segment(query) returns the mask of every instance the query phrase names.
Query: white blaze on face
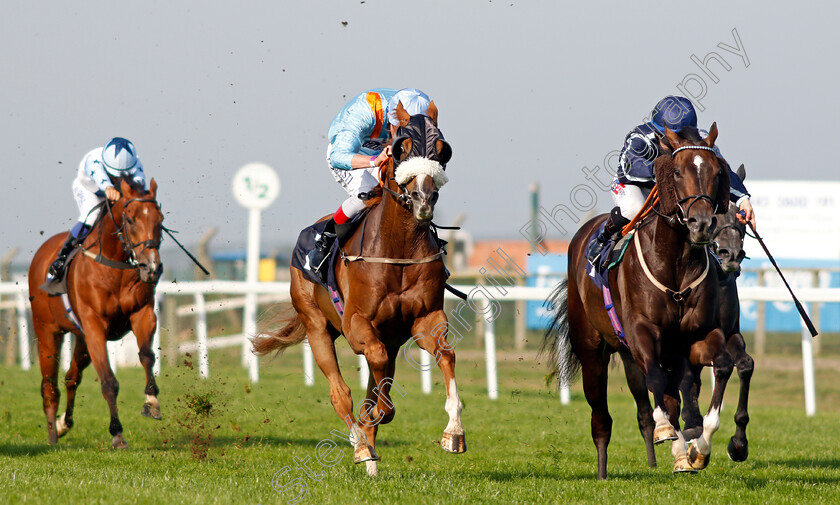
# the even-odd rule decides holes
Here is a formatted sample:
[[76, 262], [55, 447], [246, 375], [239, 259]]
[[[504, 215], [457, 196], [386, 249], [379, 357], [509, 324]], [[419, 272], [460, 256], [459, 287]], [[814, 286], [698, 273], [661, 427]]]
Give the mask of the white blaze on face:
[[695, 166], [699, 169], [701, 166], [703, 162], [703, 158], [699, 155], [695, 155], [695, 156], [693, 161]]

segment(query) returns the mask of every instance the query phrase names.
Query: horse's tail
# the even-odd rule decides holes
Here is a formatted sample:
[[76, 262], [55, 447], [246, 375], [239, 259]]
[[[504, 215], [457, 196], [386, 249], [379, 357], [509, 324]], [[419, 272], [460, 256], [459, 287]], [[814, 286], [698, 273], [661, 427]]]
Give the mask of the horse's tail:
[[576, 376], [581, 367], [580, 362], [572, 350], [569, 331], [567, 299], [568, 293], [568, 279], [559, 283], [546, 300], [545, 305], [552, 314], [550, 325], [544, 336], [539, 355], [548, 355], [550, 371], [547, 381], [556, 377], [559, 387], [568, 387]]
[[267, 328], [251, 339], [253, 353], [259, 356], [264, 356], [272, 352], [281, 353], [287, 348], [303, 341], [306, 337], [304, 326], [297, 312], [290, 305], [260, 320], [260, 327]]

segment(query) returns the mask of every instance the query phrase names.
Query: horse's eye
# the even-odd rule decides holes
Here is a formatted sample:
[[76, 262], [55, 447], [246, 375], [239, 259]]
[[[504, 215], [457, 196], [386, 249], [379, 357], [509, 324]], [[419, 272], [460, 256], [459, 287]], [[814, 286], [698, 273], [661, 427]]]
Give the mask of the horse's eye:
[[419, 197], [419, 192], [417, 191], [412, 191], [411, 194], [411, 198], [415, 199]]
[[674, 175], [676, 176], [680, 176], [680, 172], [679, 169], [675, 168], [674, 171]]
[[125, 218], [127, 223], [129, 224], [133, 224], [134, 220], [129, 216], [126, 215]]

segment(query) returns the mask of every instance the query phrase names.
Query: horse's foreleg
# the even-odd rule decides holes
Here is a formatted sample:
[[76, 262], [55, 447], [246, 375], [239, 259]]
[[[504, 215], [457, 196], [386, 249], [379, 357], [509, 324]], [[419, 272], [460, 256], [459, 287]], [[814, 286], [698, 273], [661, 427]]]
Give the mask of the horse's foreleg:
[[649, 467], [656, 467], [656, 459], [653, 440], [654, 425], [653, 418], [653, 412], [645, 382], [645, 378], [643, 374], [629, 351], [623, 350], [620, 355], [624, 364], [625, 375], [627, 380], [628, 386], [635, 400], [637, 407], [637, 420], [641, 434], [645, 443], [648, 463]]
[[59, 344], [61, 340], [61, 334], [55, 334], [39, 325], [36, 320], [35, 326], [38, 340], [39, 361], [42, 375], [41, 392], [48, 433], [49, 444], [56, 444], [58, 440], [56, 421], [56, 415], [60, 398], [60, 392], [57, 379], [59, 362]]
[[69, 370], [65, 376], [65, 385], [67, 393], [66, 408], [65, 412], [58, 420], [56, 424], [59, 438], [64, 435], [73, 427], [73, 416], [76, 390], [82, 379], [82, 372], [91, 362], [84, 337], [76, 336], [75, 345], [72, 359]]
[[631, 327], [632, 334], [636, 336], [634, 343], [633, 354], [645, 377], [647, 389], [652, 393], [654, 402], [653, 418], [655, 423], [654, 434], [654, 443], [658, 444], [670, 440], [676, 440], [679, 427], [679, 419], [671, 416], [665, 402], [665, 391], [668, 384], [668, 377], [661, 365], [653, 330], [643, 323], [638, 323]]
[[701, 374], [702, 368], [688, 365], [685, 369], [685, 373], [681, 381], [680, 390], [682, 394], [683, 404], [681, 416], [684, 422], [683, 436], [689, 440], [698, 437], [702, 430], [702, 416], [701, 416], [698, 402], [699, 392], [701, 385]]
[[736, 430], [735, 434], [731, 439], [727, 448], [728, 455], [733, 461], [742, 462], [748, 458], [748, 441], [746, 435], [746, 427], [749, 421], [749, 417], [747, 409], [750, 383], [754, 368], [754, 360], [746, 351], [743, 337], [739, 332], [729, 337], [727, 348], [734, 359], [740, 382], [740, 386], [738, 406], [735, 415]]
[[348, 428], [347, 439], [354, 448], [354, 463], [380, 459], [368, 442], [366, 435], [357, 422], [353, 412], [351, 390], [342, 377], [337, 360], [334, 342], [327, 329], [327, 321], [319, 314], [318, 320], [306, 313], [299, 312], [301, 319], [305, 325], [307, 337], [314, 357], [317, 364], [328, 381], [330, 390], [330, 399], [335, 411]]
[[441, 439], [441, 447], [446, 451], [452, 453], [464, 453], [466, 449], [465, 433], [461, 420], [463, 405], [459, 397], [457, 388], [454, 368], [456, 359], [454, 350], [447, 341], [448, 329], [448, 324], [445, 314], [442, 310], [433, 313], [416, 322], [412, 330], [414, 334], [413, 339], [421, 349], [431, 354], [435, 358], [443, 376], [446, 389], [446, 400], [444, 408], [449, 416], [449, 420]]
[[703, 432], [701, 436], [693, 440], [688, 454], [689, 462], [694, 469], [703, 469], [708, 465], [711, 449], [711, 439], [720, 426], [720, 410], [722, 405], [724, 392], [729, 378], [733, 370], [733, 361], [723, 344], [723, 332], [719, 329], [714, 329], [705, 340], [694, 344], [691, 349], [690, 358], [693, 364], [699, 365], [704, 363], [704, 359], [712, 349], [716, 348], [718, 351], [712, 362], [715, 379], [715, 385], [708, 413], [703, 417]]
[[119, 384], [110, 367], [108, 358], [106, 336], [107, 332], [101, 320], [97, 318], [95, 314], [85, 314], [80, 316], [85, 333], [85, 337], [91, 362], [96, 370], [100, 380], [102, 394], [108, 404], [110, 415], [109, 431], [112, 436], [112, 447], [116, 449], [126, 449], [128, 445], [123, 436], [123, 428], [118, 415], [117, 399], [119, 390]]
[[158, 398], [159, 390], [154, 376], [153, 369], [156, 357], [152, 345], [153, 337], [158, 323], [152, 306], [148, 305], [131, 315], [130, 319], [132, 330], [135, 334], [139, 350], [138, 357], [144, 369], [146, 378], [145, 394], [146, 398], [141, 414], [152, 419], [161, 420], [160, 406]]

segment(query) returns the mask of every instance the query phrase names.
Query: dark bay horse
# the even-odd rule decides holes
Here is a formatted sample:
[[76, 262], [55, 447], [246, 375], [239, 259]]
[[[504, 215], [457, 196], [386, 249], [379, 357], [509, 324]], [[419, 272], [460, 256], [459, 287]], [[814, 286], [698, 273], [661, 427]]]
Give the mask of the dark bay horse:
[[[731, 205], [727, 214], [719, 217], [719, 222], [712, 237], [712, 249], [720, 260], [718, 272], [721, 326], [726, 338], [727, 350], [732, 357], [740, 380], [740, 385], [738, 405], [734, 417], [737, 430], [727, 446], [727, 454], [733, 461], [742, 462], [748, 458], [748, 441], [746, 435], [746, 427], [749, 421], [748, 408], [749, 387], [754, 368], [754, 359], [746, 352], [744, 338], [741, 333], [739, 324], [740, 306], [736, 281], [741, 269], [740, 265], [745, 256], [743, 249], [746, 226], [737, 219], [737, 207]], [[685, 424], [684, 434], [688, 440], [702, 433], [702, 420], [699, 409], [698, 398], [701, 381], [699, 367], [688, 367], [686, 375], [680, 387], [684, 403], [682, 413]], [[745, 179], [745, 172], [742, 165], [737, 172], [741, 179]]]
[[[439, 188], [447, 180], [442, 168], [451, 156], [451, 148], [444, 142], [436, 125], [436, 114], [431, 105], [427, 116], [408, 116], [400, 105], [396, 111], [402, 123], [393, 146], [393, 155], [380, 172], [384, 193], [379, 204], [371, 208], [364, 221], [344, 246], [345, 261], [337, 262], [335, 273], [344, 302], [344, 315], [340, 316], [325, 288], [311, 282], [296, 268], [291, 268], [291, 295], [294, 312], [279, 331], [253, 339], [254, 351], [260, 355], [282, 350], [308, 337], [316, 362], [329, 381], [331, 402], [337, 414], [348, 426], [356, 464], [365, 461], [369, 476], [378, 475], [375, 439], [379, 425], [390, 423], [396, 412], [390, 396], [396, 362], [401, 346], [411, 339], [436, 358], [444, 377], [447, 395], [444, 407], [450, 418], [441, 441], [442, 449], [458, 454], [467, 450], [460, 418], [462, 404], [459, 398], [454, 375], [455, 353], [446, 340], [448, 324], [443, 304], [446, 275], [440, 246], [430, 228]], [[366, 396], [356, 415], [348, 386], [339, 370], [334, 341], [343, 334], [355, 354], [364, 354], [371, 373]]]
[[[713, 124], [708, 135], [704, 140], [695, 129], [684, 129], [678, 134], [666, 129], [666, 138], [661, 141], [663, 155], [656, 160], [655, 168], [659, 197], [656, 213], [641, 221], [621, 265], [610, 272], [609, 280], [617, 313], [624, 328], [626, 346], [618, 338], [605, 310], [601, 290], [587, 277], [585, 249], [589, 239], [606, 216], [599, 216], [588, 222], [576, 233], [569, 247], [569, 278], [556, 288], [549, 300], [555, 311], [553, 322], [542, 343], [559, 367], [561, 381], [567, 381], [578, 367], [582, 369], [584, 393], [591, 408], [592, 438], [597, 450], [599, 480], [607, 477], [607, 452], [612, 426], [606, 399], [609, 355], [619, 351], [625, 363], [625, 371], [639, 410], [638, 420], [643, 435], [657, 443], [673, 439], [674, 471], [694, 471], [706, 467], [711, 450], [711, 438], [719, 425], [719, 412], [725, 387], [733, 368], [732, 359], [726, 351], [724, 334], [720, 327], [717, 271], [711, 268], [707, 248], [716, 224], [715, 213], [725, 213], [729, 204], [729, 179], [725, 163], [712, 152], [718, 129]], [[693, 365], [713, 366], [716, 382], [709, 410], [703, 422], [703, 434], [688, 446], [679, 429], [679, 386], [683, 377], [686, 360]], [[654, 406], [651, 414], [647, 390], [653, 394]]]
[[[109, 427], [113, 448], [127, 448], [117, 410], [118, 383], [109, 365], [106, 342], [120, 340], [130, 329], [136, 335], [140, 359], [146, 374], [146, 400], [141, 414], [160, 420], [159, 393], [152, 369], [156, 357], [151, 347], [157, 321], [154, 311], [154, 288], [162, 272], [159, 251], [163, 216], [156, 198], [157, 183], [152, 179], [148, 191], [134, 187], [123, 178], [120, 184], [121, 196], [112, 207], [103, 208], [97, 222], [84, 241], [83, 248], [67, 268], [67, 296], [80, 328], [71, 320], [60, 296], [50, 296], [39, 287], [45, 282], [48, 268], [65, 239], [66, 233], [56, 235], [47, 240], [35, 254], [29, 269], [29, 289], [34, 327], [37, 338], [42, 381], [41, 391], [50, 444], [55, 444], [73, 425], [73, 413], [75, 394], [85, 367], [92, 363], [99, 377], [102, 393], [108, 404], [111, 418]], [[65, 377], [67, 396], [66, 411], [57, 422], [56, 417], [60, 395], [57, 379], [61, 338], [67, 331], [77, 336], [70, 367]]]

